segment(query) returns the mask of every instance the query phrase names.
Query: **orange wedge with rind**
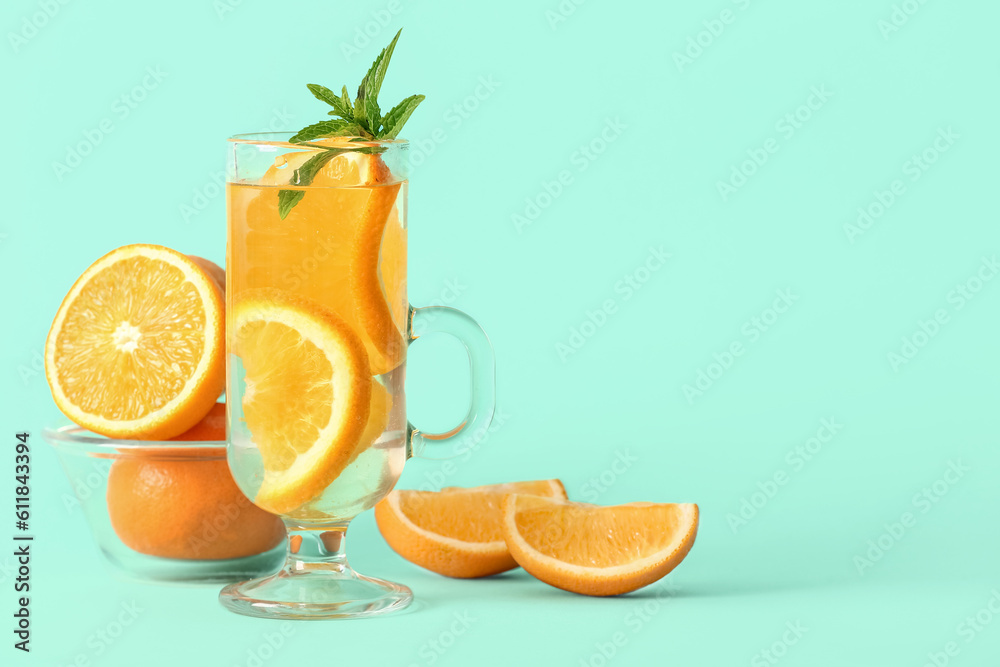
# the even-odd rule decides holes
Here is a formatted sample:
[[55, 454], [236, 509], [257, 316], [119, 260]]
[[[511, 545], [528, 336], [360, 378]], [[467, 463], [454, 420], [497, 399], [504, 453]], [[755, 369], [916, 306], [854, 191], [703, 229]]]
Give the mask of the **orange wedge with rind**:
[[498, 574], [516, 567], [516, 563], [506, 548], [500, 527], [501, 501], [508, 493], [528, 493], [560, 498], [566, 498], [565, 488], [558, 479], [518, 482], [469, 488], [449, 487], [439, 491], [395, 490], [375, 506], [375, 518], [380, 531], [391, 548], [408, 561], [442, 575], [458, 578], [474, 578]]
[[695, 541], [699, 516], [697, 505], [638, 503], [604, 507], [554, 498], [511, 493], [502, 500], [502, 535], [516, 563], [538, 579], [555, 587], [576, 593], [595, 596], [619, 595], [633, 591], [659, 580], [671, 571], [685, 558]]

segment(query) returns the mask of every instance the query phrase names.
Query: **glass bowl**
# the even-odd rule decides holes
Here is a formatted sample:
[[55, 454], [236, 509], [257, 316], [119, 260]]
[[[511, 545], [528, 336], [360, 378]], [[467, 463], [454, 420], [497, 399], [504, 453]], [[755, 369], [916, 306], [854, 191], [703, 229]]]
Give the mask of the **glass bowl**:
[[[43, 430], [43, 439], [54, 446], [100, 550], [108, 560], [126, 578], [148, 581], [171, 582], [220, 583], [243, 580], [278, 570], [285, 557], [284, 530], [276, 516], [273, 528], [265, 515], [240, 493], [231, 493], [227, 485], [206, 482], [219, 477], [219, 462], [226, 463], [225, 441], [137, 441], [105, 438], [75, 425]], [[205, 490], [195, 496], [182, 489], [183, 507], [167, 509], [136, 493], [135, 488], [153, 488], [169, 497], [170, 487], [180, 478], [183, 485]], [[108, 487], [113, 475], [114, 509], [109, 512]], [[126, 541], [121, 538], [115, 524], [121, 529]], [[150, 516], [144, 516], [145, 508], [150, 508]], [[253, 531], [242, 539], [251, 526]]]

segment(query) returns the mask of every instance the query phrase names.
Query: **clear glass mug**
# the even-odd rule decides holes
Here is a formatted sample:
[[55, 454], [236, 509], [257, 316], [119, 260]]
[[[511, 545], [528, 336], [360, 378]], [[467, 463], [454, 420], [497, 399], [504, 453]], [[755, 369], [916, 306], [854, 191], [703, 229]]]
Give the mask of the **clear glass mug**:
[[[493, 350], [485, 333], [470, 316], [448, 307], [412, 308], [406, 297], [407, 141], [361, 142], [338, 139], [302, 144], [288, 144], [289, 133], [238, 135], [230, 139], [227, 178], [227, 379], [228, 463], [238, 485], [255, 504], [282, 517], [289, 535], [287, 559], [276, 574], [227, 586], [219, 596], [225, 607], [245, 615], [286, 618], [332, 618], [362, 616], [404, 608], [413, 598], [406, 586], [359, 575], [346, 562], [344, 537], [351, 518], [372, 507], [393, 488], [408, 457], [490, 425], [495, 399]], [[469, 412], [459, 426], [444, 434], [420, 433], [406, 419], [404, 383], [406, 348], [415, 339], [414, 328], [423, 333], [444, 332], [461, 340], [469, 354], [472, 386]]]

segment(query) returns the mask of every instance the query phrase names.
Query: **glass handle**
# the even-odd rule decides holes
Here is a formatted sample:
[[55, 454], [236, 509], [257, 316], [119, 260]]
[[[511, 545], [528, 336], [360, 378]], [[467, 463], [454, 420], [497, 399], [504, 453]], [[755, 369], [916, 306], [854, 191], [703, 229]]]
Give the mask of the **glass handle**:
[[451, 307], [437, 306], [415, 308], [411, 306], [410, 327], [410, 342], [415, 341], [422, 335], [429, 333], [444, 333], [452, 336], [462, 343], [468, 355], [470, 367], [470, 403], [468, 413], [459, 425], [445, 433], [423, 433], [409, 424], [409, 451], [411, 456], [434, 459], [449, 458], [461, 452], [448, 455], [442, 453], [440, 446], [449, 441], [459, 442], [461, 438], [489, 427], [495, 411], [495, 360], [492, 345], [486, 333], [473, 318], [461, 311]]

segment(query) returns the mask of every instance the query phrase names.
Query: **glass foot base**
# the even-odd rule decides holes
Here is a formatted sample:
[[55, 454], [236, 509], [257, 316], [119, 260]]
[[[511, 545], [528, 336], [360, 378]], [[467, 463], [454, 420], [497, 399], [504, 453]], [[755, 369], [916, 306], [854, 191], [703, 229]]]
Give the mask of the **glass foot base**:
[[412, 592], [406, 586], [358, 574], [349, 568], [336, 572], [326, 570], [293, 573], [283, 570], [272, 576], [229, 585], [221, 591], [219, 599], [226, 608], [237, 613], [255, 617], [305, 620], [365, 617], [405, 609], [412, 600]]

